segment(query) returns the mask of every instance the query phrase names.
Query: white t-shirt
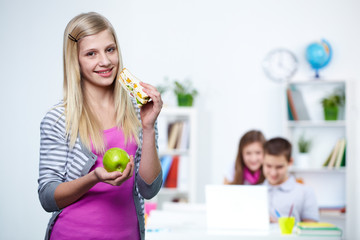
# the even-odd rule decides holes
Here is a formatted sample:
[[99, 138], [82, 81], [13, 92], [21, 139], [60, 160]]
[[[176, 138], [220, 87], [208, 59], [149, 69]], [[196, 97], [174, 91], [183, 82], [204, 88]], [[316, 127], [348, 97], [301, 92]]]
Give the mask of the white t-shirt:
[[290, 176], [287, 181], [280, 185], [276, 186], [270, 185], [266, 179], [264, 183], [268, 188], [268, 195], [270, 215], [271, 215], [275, 218], [277, 218], [275, 211], [275, 209], [279, 212], [281, 216], [288, 216], [292, 204], [294, 205], [292, 213], [292, 216], [294, 216], [297, 222], [306, 219], [310, 219], [315, 221], [319, 221], [319, 211], [314, 191], [306, 185], [297, 183], [294, 177]]

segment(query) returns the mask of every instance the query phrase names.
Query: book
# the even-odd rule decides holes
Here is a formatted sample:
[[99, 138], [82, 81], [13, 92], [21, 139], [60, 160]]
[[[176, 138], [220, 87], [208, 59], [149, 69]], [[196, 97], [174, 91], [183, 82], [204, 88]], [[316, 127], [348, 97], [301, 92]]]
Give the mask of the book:
[[290, 106], [289, 101], [287, 101], [287, 105], [288, 115], [288, 120], [293, 121], [294, 119], [293, 114], [292, 114]]
[[175, 188], [177, 187], [178, 175], [179, 157], [180, 156], [173, 156], [171, 166], [167, 177], [165, 181], [165, 187], [168, 188]]
[[335, 143], [337, 144], [335, 145], [333, 153], [329, 162], [327, 166], [329, 168], [333, 168], [335, 163], [336, 158], [339, 150], [340, 145], [340, 141], [339, 140]]
[[344, 152], [346, 141], [345, 143], [345, 139], [341, 139], [340, 142], [339, 151], [334, 165], [336, 165], [333, 167], [338, 168], [342, 167], [341, 166], [341, 164]]
[[[293, 89], [291, 89], [291, 93], [294, 104], [294, 107], [297, 114], [298, 120], [310, 120], [310, 119], [304, 100], [302, 94], [299, 90]], [[296, 121], [296, 118], [295, 119]]]
[[287, 96], [289, 111], [290, 120], [299, 120], [298, 116], [296, 112], [294, 103], [291, 91], [288, 87], [287, 89]]
[[342, 230], [334, 224], [326, 222], [298, 222], [295, 229], [295, 233], [298, 235], [303, 236], [342, 236]]
[[180, 124], [179, 122], [176, 122], [169, 124], [168, 143], [168, 149], [175, 149], [176, 147], [176, 143], [178, 139]]
[[334, 152], [334, 148], [332, 148], [330, 154], [329, 155], [323, 164], [323, 167], [329, 166], [328, 165], [332, 156]]
[[178, 127], [177, 132], [178, 130], [177, 137], [175, 147], [175, 149], [180, 149], [181, 140], [183, 137], [183, 131], [184, 125], [184, 121], [180, 121], [176, 124], [178, 124]]
[[340, 206], [342, 207], [333, 207], [323, 208], [319, 208], [319, 212], [322, 217], [331, 216], [346, 216], [344, 215], [346, 212], [346, 207], [344, 206]]
[[345, 142], [344, 154], [343, 152], [342, 160], [340, 165], [341, 167], [345, 167], [346, 165], [346, 152], [347, 146]]
[[162, 157], [161, 156], [160, 161], [161, 165], [163, 174], [163, 181], [162, 186], [164, 186], [171, 166], [172, 164], [172, 160], [173, 160], [172, 156], [168, 155], [166, 155]]
[[185, 150], [189, 148], [189, 139], [190, 129], [190, 125], [188, 121], [184, 121], [183, 124], [182, 128], [181, 137], [179, 140], [178, 149]]

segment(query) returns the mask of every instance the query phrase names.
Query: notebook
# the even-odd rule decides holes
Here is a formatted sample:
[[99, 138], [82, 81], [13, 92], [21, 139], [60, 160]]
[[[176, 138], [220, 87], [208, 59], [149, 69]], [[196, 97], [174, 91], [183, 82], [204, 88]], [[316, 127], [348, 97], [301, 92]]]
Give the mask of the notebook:
[[268, 192], [266, 186], [256, 185], [207, 185], [205, 189], [206, 198], [207, 226], [208, 230], [213, 231], [236, 231], [257, 232], [262, 231], [267, 232], [270, 226], [269, 221]]

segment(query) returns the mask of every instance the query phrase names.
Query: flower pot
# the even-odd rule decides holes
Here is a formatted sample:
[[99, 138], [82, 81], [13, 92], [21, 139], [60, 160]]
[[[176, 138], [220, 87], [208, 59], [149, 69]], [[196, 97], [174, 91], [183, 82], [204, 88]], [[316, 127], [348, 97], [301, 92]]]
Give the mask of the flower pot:
[[192, 106], [193, 104], [193, 96], [190, 94], [178, 94], [177, 97], [178, 102], [178, 106]]
[[336, 106], [334, 107], [324, 107], [324, 114], [325, 120], [337, 120], [338, 118], [338, 107]]
[[307, 168], [309, 167], [309, 163], [310, 157], [309, 153], [299, 153], [296, 160], [295, 165], [300, 168]]

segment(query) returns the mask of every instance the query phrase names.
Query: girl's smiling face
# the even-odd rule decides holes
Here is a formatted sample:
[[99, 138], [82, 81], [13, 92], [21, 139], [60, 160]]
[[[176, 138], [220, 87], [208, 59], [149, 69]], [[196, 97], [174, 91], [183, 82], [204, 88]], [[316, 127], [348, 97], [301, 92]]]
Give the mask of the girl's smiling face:
[[248, 144], [244, 147], [242, 152], [243, 156], [244, 163], [249, 170], [253, 172], [259, 170], [263, 163], [264, 153], [263, 149], [263, 145], [259, 142], [255, 142]]
[[87, 36], [79, 40], [79, 53], [78, 53], [81, 75], [84, 85], [88, 86], [91, 85], [97, 87], [106, 87], [110, 86], [113, 82], [117, 73], [119, 61], [119, 57], [117, 47], [113, 36], [110, 31], [106, 30], [101, 32], [93, 35]]

